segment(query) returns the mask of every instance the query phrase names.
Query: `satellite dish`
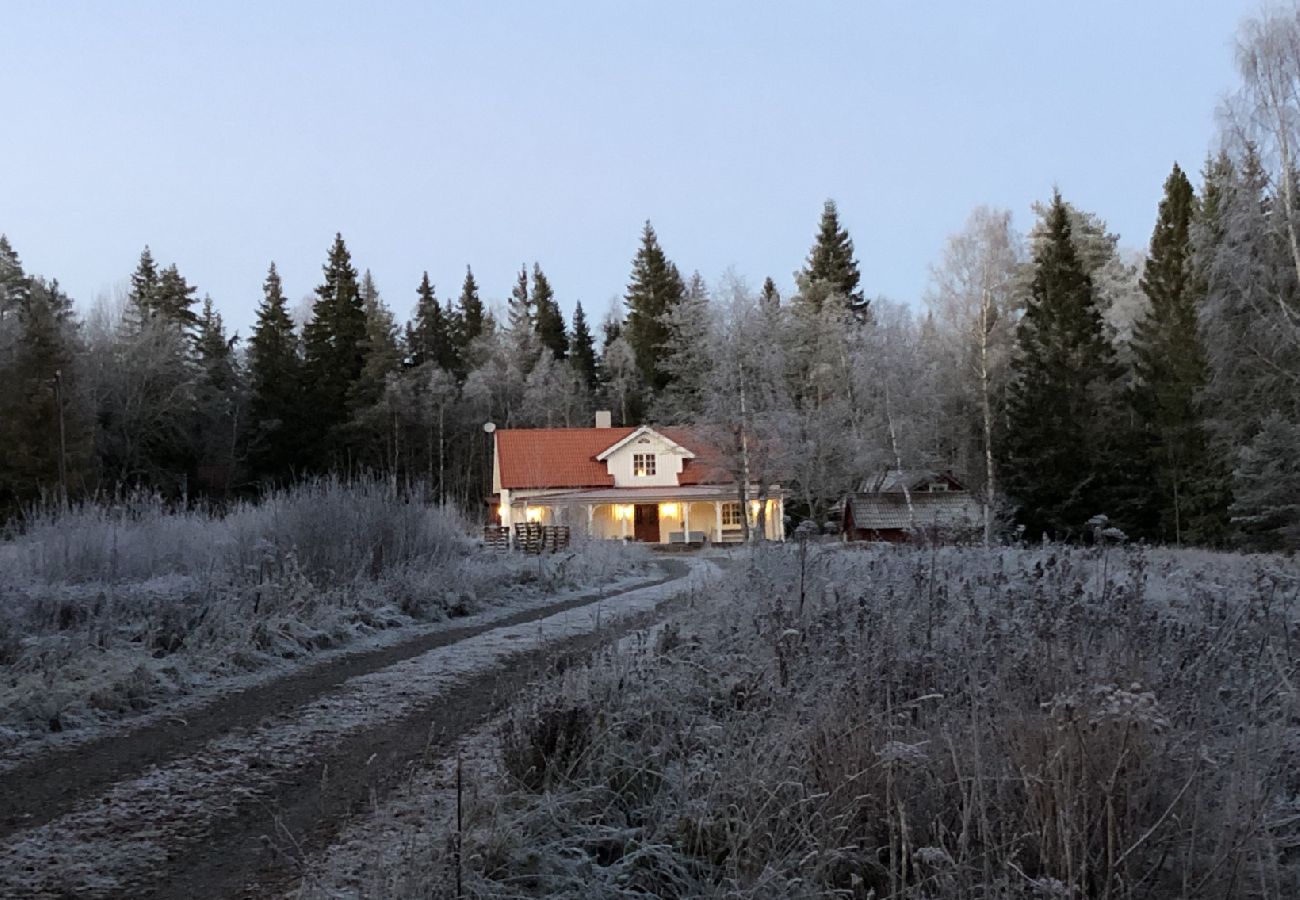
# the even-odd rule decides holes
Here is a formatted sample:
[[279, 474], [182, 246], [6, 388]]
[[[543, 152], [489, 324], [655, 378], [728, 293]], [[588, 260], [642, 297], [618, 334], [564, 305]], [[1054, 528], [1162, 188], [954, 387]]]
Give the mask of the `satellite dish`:
[[483, 426], [483, 431], [488, 434], [492, 434], [496, 429], [496, 425], [492, 422], [488, 421]]

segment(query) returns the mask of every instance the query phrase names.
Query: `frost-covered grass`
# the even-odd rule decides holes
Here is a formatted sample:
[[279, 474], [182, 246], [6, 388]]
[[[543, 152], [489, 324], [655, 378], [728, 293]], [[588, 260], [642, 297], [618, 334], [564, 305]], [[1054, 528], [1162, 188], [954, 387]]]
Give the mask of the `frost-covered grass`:
[[[1287, 898], [1300, 896], [1300, 562], [1281, 558], [1117, 549], [810, 549], [802, 601], [798, 548], [770, 547], [732, 568], [713, 599], [664, 628], [645, 647], [610, 655], [549, 685], [503, 729], [491, 784], [474, 786], [462, 863], [467, 896], [973, 898]], [[424, 845], [387, 873], [389, 887], [442, 897], [453, 883], [454, 853]]]
[[29, 517], [19, 535], [0, 546], [0, 746], [51, 731], [63, 731], [119, 717], [212, 681], [341, 645], [379, 630], [470, 614], [520, 596], [601, 583], [637, 568], [640, 558], [621, 547], [595, 543], [542, 559], [495, 553], [479, 547], [453, 512], [410, 501], [380, 483], [347, 484], [326, 479], [217, 512], [175, 509], [153, 497], [136, 497], [111, 507], [92, 505]]

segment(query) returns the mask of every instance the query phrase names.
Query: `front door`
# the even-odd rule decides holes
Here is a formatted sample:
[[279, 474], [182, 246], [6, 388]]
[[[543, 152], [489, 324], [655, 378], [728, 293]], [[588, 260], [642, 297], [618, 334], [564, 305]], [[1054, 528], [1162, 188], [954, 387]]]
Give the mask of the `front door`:
[[634, 510], [634, 536], [637, 541], [658, 543], [660, 539], [658, 504], [636, 504]]

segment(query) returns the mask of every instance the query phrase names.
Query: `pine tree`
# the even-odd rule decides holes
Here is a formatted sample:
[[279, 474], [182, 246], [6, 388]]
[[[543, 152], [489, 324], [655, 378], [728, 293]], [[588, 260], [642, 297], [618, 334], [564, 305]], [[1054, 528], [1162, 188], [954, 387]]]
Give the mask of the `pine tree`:
[[307, 399], [312, 415], [306, 420], [314, 424], [309, 446], [317, 466], [325, 468], [332, 460], [337, 463], [344, 445], [338, 431], [348, 420], [348, 398], [352, 387], [360, 377], [364, 365], [367, 319], [357, 280], [357, 275], [342, 236], [337, 234], [324, 269], [324, 281], [316, 290], [317, 298], [313, 305], [313, 316], [304, 329], [305, 371], [310, 393]]
[[1019, 504], [1018, 518], [1032, 540], [1045, 533], [1059, 537], [1081, 533], [1090, 517], [1107, 513], [1117, 464], [1108, 402], [1120, 373], [1095, 302], [1093, 286], [1076, 253], [1066, 206], [1057, 192], [1048, 211], [1044, 237], [1035, 248], [1034, 271], [1028, 304], [1019, 326], [1005, 437], [1008, 494]]
[[555, 359], [560, 360], [567, 358], [569, 350], [569, 342], [562, 313], [554, 297], [553, 291], [539, 264], [534, 263], [532, 305], [536, 317], [535, 324], [537, 334], [543, 346], [550, 350]]
[[249, 346], [248, 360], [250, 389], [249, 410], [251, 419], [250, 462], [252, 473], [257, 479], [277, 482], [287, 479], [301, 464], [300, 417], [309, 414], [303, 403], [303, 370], [299, 344], [276, 265], [271, 263], [264, 286], [264, 296], [258, 308], [257, 320]]
[[628, 309], [626, 336], [635, 356], [637, 368], [643, 381], [656, 393], [663, 391], [672, 377], [663, 364], [669, 331], [665, 316], [683, 301], [685, 285], [676, 266], [668, 260], [660, 246], [652, 225], [647, 221], [644, 226], [641, 245], [635, 258], [625, 300]]
[[860, 273], [854, 254], [854, 245], [846, 229], [841, 226], [835, 201], [828, 199], [825, 203], [816, 238], [801, 276], [802, 283], [800, 297], [818, 310], [832, 297], [837, 298], [850, 310], [859, 315], [866, 315], [868, 303], [859, 287]]
[[588, 389], [594, 391], [599, 384], [600, 376], [594, 338], [580, 301], [575, 306], [575, 310], [573, 319], [571, 361], [579, 376]]
[[1206, 359], [1197, 332], [1197, 310], [1201, 294], [1192, 265], [1191, 228], [1197, 205], [1192, 185], [1176, 163], [1167, 179], [1140, 287], [1151, 305], [1145, 316], [1137, 322], [1132, 345], [1136, 380], [1131, 395], [1138, 421], [1142, 423], [1154, 483], [1153, 508], [1163, 538], [1177, 542], [1210, 543], [1223, 539], [1226, 525], [1226, 475], [1213, 463], [1197, 400], [1207, 381]]
[[760, 295], [760, 307], [766, 312], [770, 312], [780, 307], [781, 301], [781, 296], [771, 276], [765, 278]]

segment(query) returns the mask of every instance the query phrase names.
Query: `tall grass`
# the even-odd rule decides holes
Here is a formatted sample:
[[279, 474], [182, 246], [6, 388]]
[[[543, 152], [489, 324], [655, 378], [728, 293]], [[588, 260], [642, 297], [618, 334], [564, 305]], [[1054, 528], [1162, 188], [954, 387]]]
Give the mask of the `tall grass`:
[[206, 679], [239, 673], [341, 644], [372, 630], [469, 613], [506, 597], [514, 588], [536, 592], [539, 575], [562, 584], [617, 572], [628, 565], [629, 555], [577, 554], [539, 564], [479, 550], [456, 513], [410, 499], [381, 482], [346, 483], [325, 478], [221, 510], [178, 509], [151, 495], [131, 496], [111, 505], [84, 504], [69, 510], [34, 511], [11, 542], [0, 543], [0, 746], [33, 733], [70, 728], [144, 707]]
[[[810, 553], [802, 606], [798, 558], [790, 548], [772, 548], [730, 575], [704, 609], [663, 632], [655, 646], [607, 658], [585, 672], [572, 672], [508, 722], [502, 740], [503, 781], [493, 801], [476, 807], [465, 851], [472, 896], [656, 897], [1033, 898], [1288, 898], [1300, 896], [1300, 569], [1294, 561], [1192, 553], [1050, 547], [989, 553], [979, 549], [848, 551], [824, 549]], [[440, 871], [413, 860], [425, 880], [406, 878], [437, 895]]]

